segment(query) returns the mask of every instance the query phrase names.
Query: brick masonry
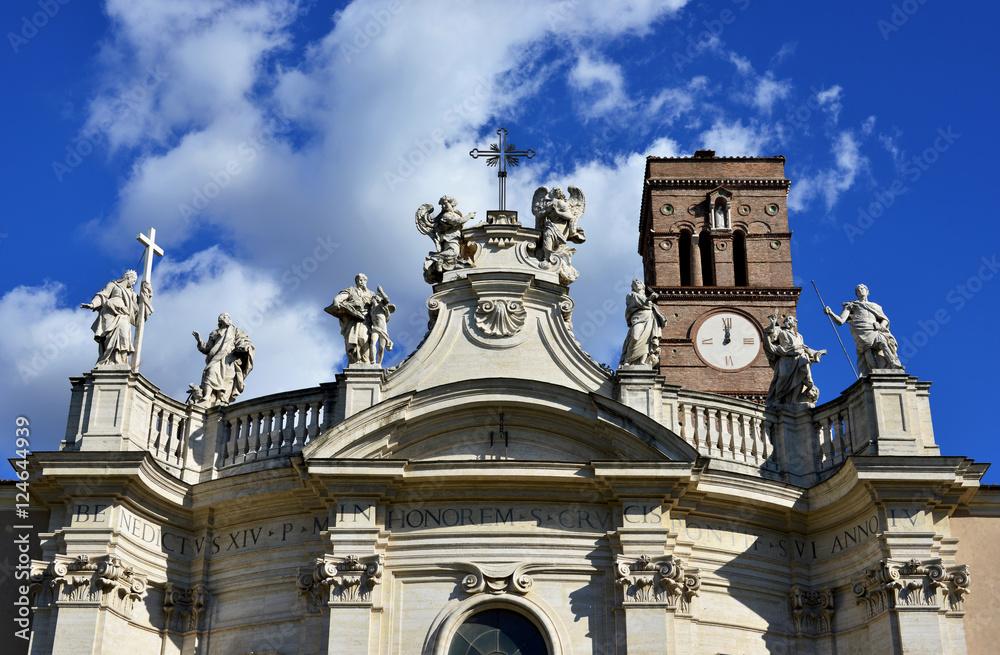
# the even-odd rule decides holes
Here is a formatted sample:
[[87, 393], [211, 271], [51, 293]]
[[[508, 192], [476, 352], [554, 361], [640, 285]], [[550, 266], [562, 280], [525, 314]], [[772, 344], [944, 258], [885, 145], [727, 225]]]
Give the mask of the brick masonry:
[[[794, 315], [800, 289], [793, 286], [787, 206], [789, 180], [784, 177], [784, 157], [720, 158], [710, 151], [700, 151], [692, 158], [647, 158], [640, 223], [639, 253], [643, 256], [645, 283], [660, 295], [657, 303], [667, 318], [661, 343], [660, 373], [669, 384], [763, 401], [773, 374], [762, 351], [750, 365], [738, 371], [726, 371], [710, 366], [699, 357], [694, 346], [694, 329], [707, 315], [720, 310], [731, 310], [751, 317], [762, 334], [769, 314]], [[682, 286], [681, 271], [682, 232], [710, 235], [714, 262], [715, 286], [699, 286], [693, 274], [687, 286]], [[731, 229], [712, 229], [710, 218], [711, 198], [721, 195], [730, 199]], [[734, 264], [734, 237], [739, 232], [745, 237], [747, 285], [738, 287]]]

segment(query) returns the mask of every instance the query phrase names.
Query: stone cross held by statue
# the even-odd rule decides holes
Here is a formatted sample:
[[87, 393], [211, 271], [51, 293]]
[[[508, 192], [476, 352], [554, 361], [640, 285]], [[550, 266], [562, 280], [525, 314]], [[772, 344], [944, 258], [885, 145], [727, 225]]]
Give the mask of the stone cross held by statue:
[[527, 159], [532, 158], [536, 153], [531, 149], [516, 151], [514, 144], [508, 144], [506, 138], [508, 131], [502, 127], [496, 131], [499, 136], [498, 143], [491, 143], [488, 151], [481, 151], [477, 148], [470, 151], [470, 155], [476, 160], [481, 156], [486, 158], [487, 166], [498, 166], [499, 192], [499, 210], [505, 210], [505, 196], [507, 169], [508, 165], [515, 166], [519, 165], [519, 158], [523, 156]]
[[[155, 229], [150, 226], [148, 236], [141, 233], [137, 235], [137, 240], [145, 246], [143, 275], [142, 280], [151, 286], [152, 255], [163, 256], [165, 251], [155, 243]], [[141, 356], [142, 340], [145, 320], [146, 320], [144, 308], [140, 310], [141, 314], [137, 323], [134, 344], [134, 350], [131, 369], [134, 372], [138, 372]]]

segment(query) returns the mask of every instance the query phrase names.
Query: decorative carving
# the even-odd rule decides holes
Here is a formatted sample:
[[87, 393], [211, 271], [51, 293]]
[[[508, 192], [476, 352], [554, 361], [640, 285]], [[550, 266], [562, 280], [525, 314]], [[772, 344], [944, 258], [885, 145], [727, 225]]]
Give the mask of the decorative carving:
[[632, 290], [626, 297], [626, 307], [625, 316], [629, 329], [622, 350], [619, 367], [628, 365], [655, 366], [659, 363], [660, 351], [660, 339], [666, 319], [654, 302], [659, 296], [653, 291], [647, 296], [642, 279], [633, 279]]
[[814, 350], [805, 346], [802, 336], [797, 331], [797, 320], [791, 316], [786, 316], [781, 327], [777, 325], [778, 314], [769, 315], [770, 324], [765, 330], [764, 349], [768, 362], [774, 371], [766, 402], [767, 407], [777, 407], [801, 405], [813, 407], [819, 396], [819, 391], [813, 382], [810, 368], [812, 364], [818, 362], [826, 350]]
[[772, 203], [767, 205], [765, 209], [766, 213], [773, 216], [773, 215], [777, 214], [779, 210], [779, 205]]
[[738, 213], [743, 216], [748, 216], [751, 212], [751, 207], [745, 204], [738, 207]]
[[898, 344], [889, 330], [889, 321], [880, 305], [868, 301], [869, 289], [863, 284], [859, 284], [856, 288], [857, 301], [843, 302], [843, 311], [838, 317], [829, 306], [823, 310], [837, 325], [848, 323], [856, 345], [858, 375], [869, 376], [873, 369], [904, 369], [897, 355]]
[[325, 311], [339, 319], [349, 365], [354, 364], [372, 364], [381, 366], [386, 350], [392, 350], [393, 345], [387, 334], [387, 323], [395, 308], [382, 288], [378, 285], [376, 293], [367, 288], [367, 276], [359, 273], [355, 279], [355, 286], [349, 287], [337, 294]]
[[419, 207], [415, 215], [415, 223], [421, 234], [428, 235], [434, 243], [436, 251], [428, 253], [424, 265], [424, 280], [430, 284], [442, 282], [444, 272], [473, 266], [473, 261], [466, 255], [462, 227], [475, 216], [475, 211], [465, 216], [457, 208], [458, 200], [446, 195], [439, 199], [440, 211], [436, 216], [432, 216], [434, 209], [433, 205], [426, 203]]
[[108, 554], [94, 559], [84, 555], [73, 558], [57, 554], [51, 563], [34, 561], [31, 576], [31, 588], [35, 597], [35, 606], [41, 608], [56, 605], [97, 602], [101, 606], [115, 610], [130, 619], [136, 602], [146, 596], [147, 576], [135, 572], [132, 567], [125, 567], [119, 557]]
[[519, 333], [524, 325], [527, 314], [522, 302], [518, 300], [488, 299], [479, 301], [475, 314], [475, 324], [484, 335], [491, 337], [507, 337]]
[[862, 578], [853, 582], [852, 587], [857, 603], [865, 605], [867, 618], [873, 618], [883, 612], [909, 607], [930, 607], [941, 608], [943, 599], [949, 611], [962, 611], [964, 596], [969, 593], [970, 578], [967, 565], [944, 567], [939, 559], [923, 561], [912, 559], [904, 563], [882, 560], [874, 567], [867, 570]]
[[727, 249], [728, 245], [725, 241], [719, 241], [715, 243], [716, 250], [723, 251]]
[[687, 569], [681, 560], [671, 555], [653, 560], [644, 555], [634, 562], [619, 558], [615, 566], [616, 582], [623, 591], [622, 604], [642, 603], [647, 604], [661, 604], [672, 610], [689, 613], [692, 599], [698, 594], [701, 584], [701, 578], [699, 569]]
[[201, 631], [205, 629], [203, 618], [206, 614], [211, 595], [205, 586], [198, 582], [192, 588], [181, 588], [167, 581], [164, 587], [163, 609], [165, 617], [165, 630], [183, 633], [193, 631]]
[[660, 213], [666, 216], [672, 215], [674, 210], [673, 206], [668, 203], [660, 206]]
[[781, 248], [781, 241], [773, 241], [769, 244], [771, 248], [776, 250]]
[[572, 333], [573, 329], [572, 318], [572, 314], [575, 307], [574, 301], [570, 298], [565, 298], [567, 299], [560, 302], [558, 306], [562, 317], [568, 330]]
[[322, 558], [316, 559], [312, 569], [302, 574], [300, 569], [297, 584], [300, 596], [306, 596], [309, 612], [317, 612], [329, 603], [354, 603], [371, 604], [372, 591], [376, 585], [380, 584], [383, 571], [383, 556], [379, 555], [362, 558], [353, 555], [349, 555], [339, 561]]
[[674, 244], [672, 239], [664, 239], [659, 242], [659, 247], [663, 250], [668, 250], [672, 249]]
[[580, 244], [585, 242], [586, 238], [584, 231], [577, 224], [585, 210], [585, 198], [582, 191], [576, 186], [568, 186], [569, 197], [558, 187], [551, 190], [543, 186], [535, 191], [532, 201], [532, 212], [536, 219], [535, 228], [541, 232], [538, 251], [542, 269], [555, 268], [558, 272], [560, 284], [569, 285], [578, 278], [579, 273], [571, 264], [572, 255], [576, 253], [576, 248], [565, 245], [569, 242]]
[[246, 377], [253, 369], [254, 346], [247, 333], [233, 325], [229, 313], [222, 313], [218, 318], [218, 329], [211, 332], [207, 341], [203, 341], [198, 331], [191, 332], [197, 341], [198, 350], [206, 356], [206, 364], [203, 371], [201, 385], [190, 384], [188, 403], [208, 407], [230, 404], [244, 391]]
[[469, 575], [465, 576], [461, 583], [462, 590], [469, 594], [486, 593], [494, 595], [508, 593], [523, 595], [527, 594], [533, 587], [533, 581], [531, 577], [524, 573], [525, 564], [512, 565], [490, 566], [471, 564], [463, 565], [472, 571]]
[[832, 619], [835, 612], [833, 592], [827, 587], [817, 591], [810, 590], [795, 584], [790, 590], [789, 595], [796, 634], [801, 635], [822, 635], [829, 634], [832, 630]]

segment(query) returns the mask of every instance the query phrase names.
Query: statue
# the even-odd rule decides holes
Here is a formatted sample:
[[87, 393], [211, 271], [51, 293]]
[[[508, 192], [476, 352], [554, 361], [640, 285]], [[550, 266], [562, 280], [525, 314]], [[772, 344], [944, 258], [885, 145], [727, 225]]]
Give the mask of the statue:
[[565, 285], [572, 283], [580, 274], [571, 266], [571, 257], [576, 252], [575, 248], [567, 246], [568, 242], [583, 244], [586, 240], [585, 232], [577, 224], [585, 210], [585, 198], [582, 191], [576, 186], [569, 186], [569, 199], [560, 188], [549, 189], [543, 186], [535, 191], [532, 201], [532, 212], [536, 219], [535, 228], [542, 233], [539, 244], [540, 257], [543, 261], [542, 268], [549, 268], [558, 266], [560, 282]]
[[134, 352], [131, 328], [152, 314], [152, 289], [145, 278], [141, 285], [140, 294], [136, 294], [133, 288], [138, 276], [134, 270], [128, 270], [120, 279], [111, 281], [100, 291], [96, 294], [90, 303], [82, 303], [81, 307], [97, 311], [98, 315], [91, 328], [99, 347], [99, 356], [95, 366], [105, 366], [128, 365], [128, 358]]
[[713, 229], [726, 229], [730, 228], [729, 219], [729, 210], [728, 203], [720, 197], [716, 202], [713, 214]]
[[810, 366], [818, 362], [826, 350], [814, 350], [805, 346], [802, 336], [797, 332], [797, 320], [791, 316], [786, 317], [781, 327], [777, 326], [778, 314], [769, 315], [770, 325], [765, 330], [764, 350], [768, 361], [773, 370], [773, 376], [766, 401], [766, 407], [776, 407], [800, 405], [814, 406], [819, 396], [819, 391], [812, 380]]
[[856, 344], [858, 373], [862, 376], [870, 375], [873, 369], [904, 369], [897, 355], [897, 343], [889, 329], [889, 321], [880, 305], [868, 301], [869, 289], [863, 284], [859, 284], [856, 288], [857, 301], [843, 302], [844, 309], [840, 315], [836, 315], [830, 307], [825, 307], [825, 312], [838, 326], [848, 322]]
[[395, 311], [395, 307], [379, 285], [374, 293], [367, 288], [367, 277], [363, 274], [358, 274], [355, 279], [355, 286], [349, 287], [338, 293], [325, 311], [339, 319], [349, 365], [358, 364], [381, 364], [385, 351], [392, 349], [392, 343], [388, 336], [386, 326], [390, 314]]
[[387, 323], [390, 319], [389, 315], [395, 311], [395, 305], [391, 304], [388, 297], [379, 285], [369, 311], [370, 326], [369, 335], [369, 356], [370, 362], [381, 366], [386, 351], [392, 351], [393, 344], [387, 333]]
[[656, 366], [659, 362], [659, 342], [666, 319], [654, 302], [658, 296], [655, 292], [646, 295], [643, 280], [635, 279], [632, 283], [632, 291], [626, 297], [625, 317], [629, 330], [623, 346], [619, 366], [634, 365]]
[[415, 223], [420, 233], [430, 236], [437, 251], [428, 253], [424, 265], [424, 279], [430, 284], [441, 283], [444, 272], [473, 266], [472, 260], [463, 255], [462, 227], [475, 216], [475, 211], [465, 216], [457, 208], [458, 200], [446, 195], [440, 198], [439, 203], [441, 210], [436, 216], [432, 216], [434, 209], [433, 205], [426, 203], [419, 207], [415, 215]]
[[206, 363], [202, 376], [201, 386], [190, 385], [188, 403], [207, 406], [224, 405], [233, 402], [244, 390], [246, 377], [253, 368], [254, 347], [248, 335], [242, 330], [233, 325], [230, 317], [226, 312], [218, 316], [218, 328], [209, 335], [207, 341], [203, 341], [198, 331], [191, 332], [197, 341], [197, 349], [206, 356]]

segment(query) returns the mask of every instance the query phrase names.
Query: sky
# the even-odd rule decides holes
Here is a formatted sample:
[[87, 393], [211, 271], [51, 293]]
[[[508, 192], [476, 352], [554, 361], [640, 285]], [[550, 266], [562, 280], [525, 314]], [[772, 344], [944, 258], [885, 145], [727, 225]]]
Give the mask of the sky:
[[[530, 197], [536, 186], [579, 186], [587, 196], [586, 242], [573, 259], [581, 277], [571, 286], [576, 336], [597, 361], [616, 364], [625, 334], [623, 284], [642, 272], [636, 244], [645, 157], [688, 156], [705, 147], [722, 156], [785, 156], [791, 191], [788, 202], [800, 332], [811, 347], [830, 351], [812, 370], [823, 402], [835, 399], [854, 377], [810, 283], [815, 280], [827, 304], [839, 309], [862, 281], [889, 317], [909, 374], [929, 381], [936, 439], [943, 454], [1000, 462], [992, 405], [1000, 396], [995, 338], [1000, 290], [1000, 244], [986, 202], [975, 195], [996, 165], [997, 48], [987, 36], [999, 28], [1000, 8], [988, 2], [849, 0], [836, 3], [658, 0], [607, 1], [377, 0], [345, 3], [301, 0], [7, 0], [0, 9], [1, 47], [3, 223], [0, 227], [0, 366], [0, 414], [12, 438], [17, 415], [30, 418], [33, 450], [54, 450], [64, 434], [71, 378], [91, 368], [98, 356], [84, 302], [142, 258], [136, 235], [152, 226], [166, 254], [153, 263], [154, 311], [144, 330], [142, 373], [166, 393], [181, 399], [204, 365], [190, 332], [209, 333], [224, 310], [256, 345], [255, 366], [242, 399], [330, 382], [346, 363], [338, 325], [322, 308], [361, 271], [398, 306], [388, 329], [397, 346], [385, 364], [399, 363], [423, 338], [430, 287], [422, 279], [422, 261], [432, 245], [412, 224], [416, 208], [447, 194], [482, 216], [496, 205], [496, 174], [468, 151], [489, 146], [502, 125], [514, 145], [538, 153], [509, 172], [506, 206], [530, 218]], [[998, 466], [983, 481], [1000, 484]]]

